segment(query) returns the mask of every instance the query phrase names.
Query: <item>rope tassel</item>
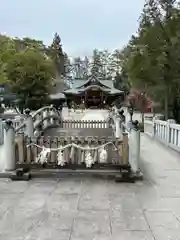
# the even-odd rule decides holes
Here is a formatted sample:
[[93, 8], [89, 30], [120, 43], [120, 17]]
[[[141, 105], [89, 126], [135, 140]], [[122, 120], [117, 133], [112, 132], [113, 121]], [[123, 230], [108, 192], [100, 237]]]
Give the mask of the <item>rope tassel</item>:
[[49, 148], [47, 148], [43, 147], [41, 152], [40, 153], [36, 158], [35, 162], [38, 163], [42, 164], [42, 165], [47, 162], [50, 152], [51, 152]]
[[85, 163], [87, 168], [91, 168], [94, 162], [94, 160], [90, 152], [86, 152], [85, 155]]
[[64, 151], [60, 150], [59, 149], [57, 156], [57, 163], [59, 166], [63, 166], [67, 163], [66, 162], [64, 154]]
[[103, 149], [100, 149], [100, 160], [99, 158], [100, 163], [107, 163], [108, 156], [107, 151], [105, 148], [101, 148]]
[[[112, 145], [117, 152], [117, 149], [113, 142], [108, 142], [104, 144], [96, 147], [90, 147], [89, 145], [84, 147], [76, 144], [75, 143], [71, 143], [64, 146], [60, 146], [59, 148], [47, 148], [43, 146], [38, 145], [34, 143], [27, 145], [27, 148], [31, 146], [33, 146], [42, 149], [40, 153], [36, 158], [35, 162], [38, 163], [43, 164], [47, 162], [50, 154], [53, 151], [58, 151], [57, 157], [58, 159], [58, 165], [63, 166], [68, 162], [69, 163], [66, 157], [66, 151], [68, 151], [69, 153], [69, 149], [70, 147], [70, 154], [68, 154], [71, 162], [73, 165], [75, 162], [75, 150], [77, 149], [81, 150], [81, 154], [80, 159], [81, 163], [85, 163], [86, 167], [88, 168], [92, 167], [93, 164], [97, 162], [98, 158], [98, 154], [100, 159], [99, 158], [100, 163], [107, 163], [108, 155], [107, 150], [104, 148], [109, 145]], [[92, 152], [94, 153], [92, 158]]]

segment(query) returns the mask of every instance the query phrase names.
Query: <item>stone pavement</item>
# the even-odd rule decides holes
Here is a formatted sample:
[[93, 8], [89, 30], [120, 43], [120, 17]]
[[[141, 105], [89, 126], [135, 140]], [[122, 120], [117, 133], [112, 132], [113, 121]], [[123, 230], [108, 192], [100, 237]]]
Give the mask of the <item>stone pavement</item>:
[[34, 179], [29, 182], [13, 182], [3, 179], [0, 180], [0, 240], [96, 240], [180, 240], [180, 189], [179, 185], [180, 179], [180, 159], [178, 153], [165, 148], [165, 147], [145, 136], [142, 136], [141, 155], [141, 163], [142, 169], [145, 175], [145, 181], [132, 184], [118, 184], [111, 180], [80, 177], [65, 177], [57, 179]]
[[[85, 115], [90, 117], [90, 119], [87, 118], [87, 120], [93, 120], [91, 119], [93, 118], [89, 115], [96, 116], [100, 115], [103, 116], [105, 120], [106, 119], [108, 118], [109, 114], [108, 110], [96, 109], [87, 109], [82, 112], [80, 109], [79, 111], [79, 109], [74, 112], [73, 110], [72, 110], [69, 115], [69, 113], [67, 108], [63, 108], [62, 113], [62, 115], [63, 119], [68, 120], [81, 120], [83, 119]], [[92, 119], [94, 120], [102, 120], [102, 117], [99, 119], [98, 118], [98, 116], [96, 119]]]

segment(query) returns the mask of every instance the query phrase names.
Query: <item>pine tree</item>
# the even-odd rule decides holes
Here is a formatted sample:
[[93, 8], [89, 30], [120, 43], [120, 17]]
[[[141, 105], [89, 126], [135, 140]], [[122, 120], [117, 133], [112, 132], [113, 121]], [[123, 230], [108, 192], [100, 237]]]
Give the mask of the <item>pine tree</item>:
[[92, 58], [91, 69], [91, 74], [99, 78], [100, 76], [101, 78], [101, 73], [100, 71], [102, 67], [101, 58], [98, 50], [96, 49], [94, 49]]
[[49, 54], [53, 60], [57, 73], [58, 76], [65, 75], [64, 57], [64, 56], [62, 48], [61, 40], [60, 36], [56, 33], [55, 33], [52, 44], [51, 45], [49, 48]]

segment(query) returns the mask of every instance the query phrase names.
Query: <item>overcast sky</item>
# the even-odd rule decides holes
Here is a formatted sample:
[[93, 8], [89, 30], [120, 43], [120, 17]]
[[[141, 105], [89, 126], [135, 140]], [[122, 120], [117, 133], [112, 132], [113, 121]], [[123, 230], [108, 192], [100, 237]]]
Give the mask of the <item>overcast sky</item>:
[[51, 43], [54, 32], [58, 32], [62, 40], [63, 48], [70, 56], [89, 54], [94, 48], [103, 49], [109, 49], [120, 48], [127, 43], [131, 35], [136, 32], [139, 23], [137, 22], [144, 4], [144, 0], [1, 0], [0, 11], [0, 32], [11, 36], [24, 37], [26, 36], [42, 40], [47, 44]]

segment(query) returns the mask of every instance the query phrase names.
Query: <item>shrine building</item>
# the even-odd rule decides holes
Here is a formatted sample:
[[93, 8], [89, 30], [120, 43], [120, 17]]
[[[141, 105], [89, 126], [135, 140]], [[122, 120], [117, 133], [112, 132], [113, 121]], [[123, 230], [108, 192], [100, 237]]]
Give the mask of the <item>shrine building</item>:
[[[121, 102], [124, 100], [124, 92], [114, 88], [112, 80], [100, 80], [96, 77], [95, 76], [91, 76], [87, 81], [83, 80], [74, 80], [70, 88], [60, 93], [63, 93], [66, 100], [67, 104], [70, 108], [75, 105], [79, 106], [82, 104], [87, 108], [107, 108], [108, 106], [112, 106], [115, 101], [117, 100]], [[56, 98], [61, 95], [60, 94], [56, 94]], [[56, 99], [56, 103], [57, 101], [59, 99]]]

